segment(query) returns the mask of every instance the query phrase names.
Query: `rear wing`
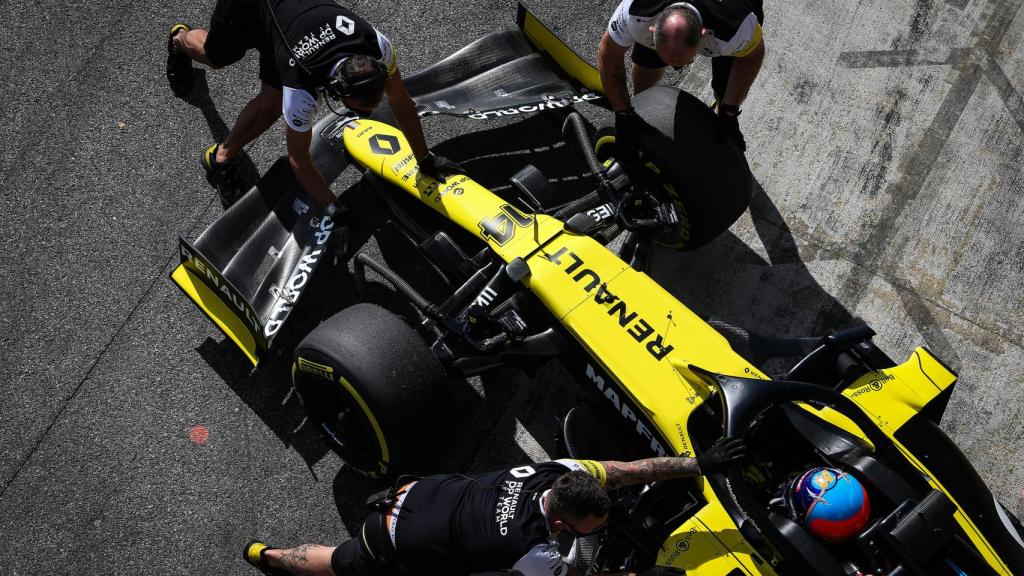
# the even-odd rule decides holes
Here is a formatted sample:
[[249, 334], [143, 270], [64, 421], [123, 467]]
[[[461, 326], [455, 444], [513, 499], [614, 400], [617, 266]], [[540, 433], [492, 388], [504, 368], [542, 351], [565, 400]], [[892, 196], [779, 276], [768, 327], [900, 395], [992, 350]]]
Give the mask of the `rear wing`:
[[570, 48], [535, 16], [524, 3], [519, 2], [517, 12], [517, 28], [510, 27], [487, 34], [440, 61], [403, 79], [420, 116], [443, 114], [480, 120], [566, 107], [582, 101], [604, 103], [598, 71]]
[[557, 66], [560, 71], [577, 83], [585, 90], [598, 94], [603, 94], [603, 89], [598, 70], [579, 55], [535, 16], [524, 2], [520, 1], [517, 7], [516, 24], [534, 47], [539, 51], [547, 55]]
[[254, 366], [268, 349], [307, 286], [314, 271], [326, 252], [334, 224], [294, 180], [286, 158], [281, 158], [251, 190], [205, 230], [193, 243], [179, 238], [181, 263], [171, 274], [171, 279], [241, 350]]

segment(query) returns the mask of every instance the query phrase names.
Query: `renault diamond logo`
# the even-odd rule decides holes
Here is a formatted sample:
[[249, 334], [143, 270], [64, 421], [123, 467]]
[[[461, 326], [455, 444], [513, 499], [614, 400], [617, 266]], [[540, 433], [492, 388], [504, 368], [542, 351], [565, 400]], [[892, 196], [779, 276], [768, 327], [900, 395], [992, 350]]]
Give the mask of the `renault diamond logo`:
[[400, 145], [398, 140], [395, 136], [387, 135], [374, 135], [369, 140], [370, 146], [372, 151], [377, 154], [390, 155], [397, 153], [400, 149]]

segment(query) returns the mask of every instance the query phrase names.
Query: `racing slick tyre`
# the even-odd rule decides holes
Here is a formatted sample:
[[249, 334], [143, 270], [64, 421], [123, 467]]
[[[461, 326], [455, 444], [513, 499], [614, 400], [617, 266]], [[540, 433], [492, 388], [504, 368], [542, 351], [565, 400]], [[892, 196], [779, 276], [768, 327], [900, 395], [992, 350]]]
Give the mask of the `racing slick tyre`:
[[397, 316], [378, 306], [362, 303], [342, 310], [321, 324], [302, 340], [295, 350], [292, 370], [294, 386], [301, 399], [310, 423], [316, 427], [329, 447], [357, 472], [368, 477], [378, 478], [418, 470], [426, 457], [438, 451], [433, 446], [445, 437], [452, 399], [450, 383], [443, 369], [419, 335]]
[[[743, 153], [725, 134], [714, 112], [696, 97], [682, 90], [665, 86], [654, 86], [634, 96], [632, 104], [644, 123], [637, 137], [637, 144], [641, 151], [643, 163], [629, 173], [635, 184], [658, 197], [670, 200], [675, 204], [679, 223], [670, 231], [654, 237], [656, 243], [678, 250], [691, 250], [701, 247], [717, 237], [730, 227], [748, 207], [753, 189], [753, 178]], [[604, 162], [615, 155], [615, 130], [608, 126], [597, 130], [594, 147], [599, 161]]]

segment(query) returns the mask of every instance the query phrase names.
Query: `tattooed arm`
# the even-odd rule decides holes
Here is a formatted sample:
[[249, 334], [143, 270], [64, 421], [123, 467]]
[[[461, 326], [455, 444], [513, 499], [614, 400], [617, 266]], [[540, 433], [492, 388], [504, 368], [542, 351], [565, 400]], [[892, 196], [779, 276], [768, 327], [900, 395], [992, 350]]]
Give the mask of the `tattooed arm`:
[[605, 488], [612, 490], [625, 486], [683, 477], [694, 477], [700, 474], [699, 467], [695, 458], [684, 457], [657, 457], [628, 462], [612, 461], [601, 461], [606, 473]]
[[656, 457], [628, 462], [606, 461], [600, 463], [606, 471], [605, 487], [610, 490], [629, 485], [686, 477], [693, 477], [722, 470], [746, 457], [748, 451], [745, 444], [740, 438], [721, 438], [696, 458], [680, 457]]

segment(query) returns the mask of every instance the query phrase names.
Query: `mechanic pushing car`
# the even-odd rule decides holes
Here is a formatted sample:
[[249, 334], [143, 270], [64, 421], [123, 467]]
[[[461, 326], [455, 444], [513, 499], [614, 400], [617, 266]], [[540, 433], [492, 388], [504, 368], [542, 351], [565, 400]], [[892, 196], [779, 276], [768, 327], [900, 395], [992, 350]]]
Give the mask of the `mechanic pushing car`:
[[233, 161], [242, 148], [268, 129], [283, 114], [285, 118], [285, 136], [291, 168], [306, 192], [325, 206], [336, 199], [311, 159], [309, 151], [318, 94], [338, 100], [351, 110], [364, 116], [370, 113], [386, 94], [399, 126], [407, 137], [423, 172], [437, 177], [441, 172], [462, 172], [456, 163], [429, 153], [416, 109], [399, 73], [396, 53], [388, 39], [358, 15], [328, 0], [218, 0], [212, 14], [209, 32], [180, 23], [172, 25], [168, 41], [167, 77], [175, 94], [185, 95], [192, 89], [192, 60], [216, 69], [238, 62], [250, 48], [258, 49], [261, 86], [259, 93], [245, 106], [225, 140], [204, 151], [201, 160], [209, 181], [228, 203], [243, 194]]
[[[518, 467], [472, 477], [460, 475], [433, 476], [408, 483], [379, 502], [362, 527], [360, 535], [334, 548], [310, 543], [287, 549], [272, 548], [258, 541], [248, 543], [243, 550], [244, 559], [267, 575], [306, 574], [345, 576], [353, 575], [466, 574], [498, 570], [514, 570], [525, 576], [565, 576], [575, 572], [559, 553], [555, 535], [584, 536], [600, 532], [608, 519], [611, 501], [606, 491], [625, 486], [711, 473], [743, 458], [747, 449], [741, 439], [720, 439], [699, 457], [656, 457], [629, 462], [577, 460], [567, 459]], [[644, 574], [679, 573], [671, 569], [655, 568]]]
[[692, 63], [698, 53], [712, 58], [712, 87], [716, 101], [713, 107], [725, 132], [743, 151], [747, 148], [738, 123], [740, 108], [760, 70], [765, 52], [761, 29], [763, 21], [763, 0], [692, 0], [688, 2], [673, 2], [669, 0], [622, 0], [614, 12], [599, 45], [598, 68], [605, 93], [615, 113], [617, 138], [626, 141], [618, 149], [628, 152], [636, 148], [630, 145], [641, 128], [642, 121], [632, 108], [626, 82], [625, 53], [632, 46], [632, 77], [635, 94], [656, 84], [663, 76], [667, 66], [678, 68]]

